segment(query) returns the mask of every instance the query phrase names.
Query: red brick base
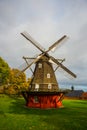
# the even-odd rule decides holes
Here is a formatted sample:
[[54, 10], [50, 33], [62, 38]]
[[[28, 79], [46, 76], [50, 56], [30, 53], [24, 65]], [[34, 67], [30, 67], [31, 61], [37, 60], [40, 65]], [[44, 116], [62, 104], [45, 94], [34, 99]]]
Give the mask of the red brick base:
[[30, 95], [28, 98], [26, 105], [27, 107], [32, 108], [40, 108], [44, 109], [49, 108], [59, 108], [63, 106], [62, 103], [61, 99], [60, 101], [61, 96], [57, 95], [49, 95], [45, 96], [47, 95], [44, 95], [40, 96], [42, 95], [36, 96]]

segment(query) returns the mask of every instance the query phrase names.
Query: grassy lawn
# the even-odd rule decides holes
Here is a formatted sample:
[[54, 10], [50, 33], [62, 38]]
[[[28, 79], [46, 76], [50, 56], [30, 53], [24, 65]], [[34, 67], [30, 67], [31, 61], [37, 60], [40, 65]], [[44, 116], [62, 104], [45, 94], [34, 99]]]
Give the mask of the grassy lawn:
[[60, 109], [47, 109], [49, 110], [31, 109], [27, 108], [23, 105], [25, 104], [25, 100], [22, 98], [12, 98], [5, 95], [0, 95], [0, 130], [86, 130], [87, 128], [87, 101], [77, 100], [63, 100], [63, 103], [65, 107]]

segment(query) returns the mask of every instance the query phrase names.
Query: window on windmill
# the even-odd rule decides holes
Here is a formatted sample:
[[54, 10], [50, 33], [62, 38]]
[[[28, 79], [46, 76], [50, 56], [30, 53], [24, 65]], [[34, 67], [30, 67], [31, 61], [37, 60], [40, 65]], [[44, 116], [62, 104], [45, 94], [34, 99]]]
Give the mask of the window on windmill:
[[38, 91], [39, 89], [39, 84], [36, 84], [35, 86], [35, 90]]
[[28, 89], [30, 90], [31, 89], [31, 85], [29, 85]]
[[50, 78], [50, 73], [48, 73], [47, 76], [47, 78]]
[[36, 96], [34, 96], [34, 103], [39, 103], [38, 97]]
[[31, 85], [29, 85], [29, 88], [31, 88]]
[[51, 89], [52, 88], [52, 84], [50, 82], [48, 85], [48, 89]]
[[42, 68], [42, 64], [40, 62], [38, 65], [39, 68]]

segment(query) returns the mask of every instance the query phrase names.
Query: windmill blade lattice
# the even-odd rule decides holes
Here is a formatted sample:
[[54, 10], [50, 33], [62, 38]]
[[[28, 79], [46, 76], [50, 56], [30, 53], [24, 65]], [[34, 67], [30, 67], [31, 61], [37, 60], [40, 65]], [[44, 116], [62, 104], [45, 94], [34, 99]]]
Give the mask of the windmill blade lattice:
[[76, 77], [74, 77], [69, 73], [66, 72], [63, 68], [59, 67], [58, 66], [58, 71], [63, 75], [69, 79], [72, 80]]
[[32, 64], [37, 62], [40, 58], [41, 59], [42, 56], [46, 55], [48, 57], [49, 61], [51, 61], [56, 64], [64, 70], [70, 75], [75, 78], [76, 78], [76, 75], [67, 68], [57, 60], [53, 57], [48, 54], [48, 53], [50, 50], [54, 50], [58, 47], [57, 46], [61, 45], [61, 43], [65, 41], [68, 37], [65, 35], [52, 45], [51, 45], [47, 51], [45, 51], [45, 49], [37, 42], [26, 32], [24, 32], [20, 34], [22, 35], [35, 46], [43, 53], [41, 54], [35, 59], [29, 61], [29, 65], [28, 63], [26, 67], [26, 64], [24, 68], [22, 71], [24, 71], [29, 68]]
[[52, 45], [50, 46], [47, 52], [51, 50], [51, 51], [55, 51], [58, 47], [62, 45], [62, 43], [63, 43], [69, 38], [65, 35], [62, 37]]
[[42, 52], [46, 51], [45, 50], [38, 42], [31, 37], [28, 33], [24, 31], [24, 32], [20, 34], [23, 36], [35, 46]]
[[25, 69], [28, 65], [29, 64], [30, 64], [34, 61], [32, 60], [28, 60], [28, 64], [25, 62], [21, 65], [18, 67], [20, 71], [26, 70]]
[[67, 68], [62, 64], [59, 62], [57, 61], [59, 60], [57, 60], [53, 57], [52, 56], [50, 57], [53, 62], [55, 63], [65, 71], [68, 72], [66, 73], [72, 76], [72, 77], [76, 78], [76, 75]]
[[[62, 64], [65, 60], [66, 59], [58, 59], [56, 60]], [[58, 64], [54, 71], [55, 72], [59, 67], [59, 66]]]
[[40, 58], [41, 60], [41, 57], [45, 54], [43, 53], [37, 56], [38, 57], [34, 56], [37, 58], [33, 59], [35, 58], [31, 59], [28, 60], [28, 65], [26, 62], [22, 65], [20, 67], [21, 71], [23, 72], [29, 68], [32, 66], [30, 65], [32, 65], [38, 61]]

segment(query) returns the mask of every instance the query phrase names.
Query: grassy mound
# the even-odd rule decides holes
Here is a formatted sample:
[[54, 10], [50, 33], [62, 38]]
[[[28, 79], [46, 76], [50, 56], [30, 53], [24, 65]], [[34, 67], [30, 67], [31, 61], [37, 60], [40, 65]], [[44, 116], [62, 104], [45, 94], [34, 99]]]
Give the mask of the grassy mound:
[[22, 98], [12, 98], [5, 95], [0, 95], [0, 130], [36, 130], [86, 130], [87, 128], [87, 101], [77, 100], [63, 100], [63, 103], [65, 107], [61, 109], [50, 109], [46, 110], [36, 109], [31, 109], [27, 108], [24, 106], [25, 102], [26, 101]]

